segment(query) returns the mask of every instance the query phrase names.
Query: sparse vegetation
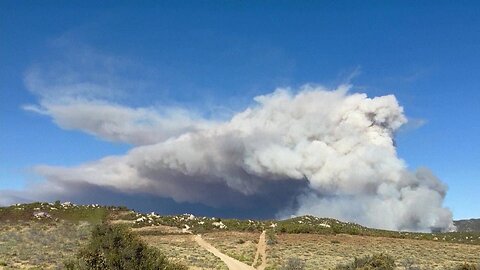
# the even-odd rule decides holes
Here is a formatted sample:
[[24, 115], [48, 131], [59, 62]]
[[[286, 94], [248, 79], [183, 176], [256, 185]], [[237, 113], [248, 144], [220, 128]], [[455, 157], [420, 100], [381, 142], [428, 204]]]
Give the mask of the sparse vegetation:
[[8, 266], [8, 269], [19, 266], [30, 268], [36, 266], [44, 269], [61, 267], [62, 260], [72, 255], [78, 250], [81, 245], [87, 241], [91, 231], [92, 226], [86, 222], [75, 224], [63, 221], [55, 223], [31, 222], [24, 222], [20, 224], [0, 223], [0, 261], [4, 264], [0, 266]]
[[420, 268], [419, 267], [415, 265], [415, 260], [412, 258], [409, 257], [402, 260], [401, 264], [404, 268], [406, 270], [420, 270]]
[[177, 270], [182, 270], [187, 269], [185, 266], [170, 262], [166, 257], [157, 250], [148, 246], [135, 235], [129, 231], [127, 227], [119, 225], [114, 226], [104, 224], [94, 227], [91, 238], [88, 244], [79, 251], [76, 258], [65, 262], [66, 269], [72, 270], [95, 269], [143, 269], [148, 270], [152, 269]]
[[[436, 241], [424, 241], [420, 240], [362, 236], [356, 235], [354, 236], [345, 234], [331, 235], [307, 234], [277, 234], [277, 244], [268, 246], [267, 253], [267, 262], [271, 269], [279, 269], [289, 258], [294, 257], [299, 258], [304, 261], [306, 270], [327, 269], [333, 269], [339, 264], [343, 264], [352, 263], [354, 256], [359, 258], [369, 255], [379, 253], [387, 253], [393, 257], [396, 261], [397, 269], [401, 270], [405, 269], [402, 264], [405, 259], [409, 258], [415, 262], [410, 270], [418, 268], [424, 270], [452, 270], [462, 262], [473, 264], [479, 261], [480, 245], [471, 245], [448, 243]], [[332, 241], [338, 241], [338, 244], [332, 244]]]
[[480, 264], [478, 265], [471, 264], [465, 263], [462, 264], [456, 268], [454, 269], [457, 270], [479, 270], [480, 268]]
[[368, 228], [355, 223], [343, 222], [329, 218], [320, 218], [312, 216], [302, 216], [276, 222], [276, 231], [280, 233], [295, 233], [320, 234], [324, 235], [335, 234], [342, 234], [368, 236], [396, 238], [406, 239], [425, 240], [444, 242], [462, 243], [469, 244], [480, 244], [480, 232], [459, 232], [429, 233], [403, 232]]
[[395, 269], [395, 260], [390, 256], [386, 254], [381, 253], [379, 254], [375, 254], [370, 256], [366, 256], [359, 258], [356, 257], [352, 263], [343, 265], [340, 265], [335, 268], [335, 270], [352, 270], [356, 269], [367, 270], [391, 270]]
[[285, 264], [281, 267], [280, 266], [280, 270], [304, 270], [305, 268], [305, 264], [301, 259], [297, 258], [289, 258]]
[[[228, 269], [223, 262], [212, 254], [205, 250], [200, 248], [195, 242], [190, 235], [183, 234], [183, 235], [166, 235], [145, 236], [141, 238], [151, 246], [157, 248], [163, 252], [168, 258], [175, 259], [175, 261], [180, 262], [194, 269], [204, 269], [227, 270]], [[228, 241], [232, 241], [236, 238], [223, 235], [218, 238]], [[210, 241], [214, 243], [219, 249], [218, 242]], [[221, 233], [215, 233], [216, 235]]]
[[[125, 207], [103, 206], [93, 205], [79, 206], [67, 203], [37, 203], [16, 205], [0, 209], [0, 222], [17, 222], [21, 221], [52, 222], [60, 220], [75, 222], [86, 221], [93, 224], [98, 224], [105, 220], [121, 221], [136, 228], [155, 226], [160, 225], [174, 227], [196, 233], [202, 233], [220, 231], [233, 231], [260, 232], [267, 228], [273, 229], [278, 233], [286, 233], [331, 234], [343, 234], [411, 239], [472, 244], [480, 244], [480, 232], [419, 233], [390, 231], [369, 228], [353, 223], [340, 221], [328, 218], [320, 218], [312, 216], [304, 216], [278, 221], [261, 221], [199, 217], [189, 214], [170, 216], [161, 216], [154, 213], [144, 214], [129, 210]], [[49, 217], [45, 218], [35, 218], [34, 213], [37, 211], [45, 212]]]
[[[216, 247], [220, 251], [249, 265], [253, 264], [259, 236], [262, 231], [266, 230], [267, 254], [267, 269], [283, 269], [301, 265], [305, 270], [324, 269], [334, 269], [338, 263], [351, 264], [354, 257], [361, 259], [370, 254], [386, 252], [395, 258], [397, 269], [409, 270], [430, 269], [441, 270], [480, 269], [477, 264], [480, 251], [480, 232], [424, 233], [400, 232], [371, 229], [354, 223], [342, 222], [334, 219], [303, 216], [280, 221], [267, 220], [263, 221], [199, 217], [188, 214], [169, 216], [162, 216], [154, 213], [144, 214], [122, 207], [91, 205], [76, 205], [58, 201], [54, 203], [37, 203], [16, 205], [0, 208], [0, 269], [26, 268], [51, 269], [59, 268], [66, 258], [73, 258], [74, 263], [79, 260], [74, 254], [88, 241], [91, 230], [97, 224], [107, 223], [114, 225], [122, 224], [124, 229], [135, 234], [155, 250], [157, 249], [174, 262], [182, 263], [196, 269], [208, 269], [227, 270], [226, 266], [214, 255], [198, 247], [191, 234], [201, 233], [204, 239]], [[261, 265], [262, 259], [256, 260], [256, 266]]]
[[69, 202], [63, 203], [58, 202], [52, 203], [42, 203], [38, 202], [34, 203], [13, 205], [8, 207], [0, 207], [0, 221], [6, 223], [11, 223], [28, 222], [32, 221], [44, 223], [52, 223], [60, 221], [66, 221], [75, 223], [84, 221], [93, 224], [99, 224], [107, 218], [112, 212], [121, 211], [125, 207], [100, 206], [95, 204], [89, 205], [75, 205]]
[[[257, 242], [261, 233], [253, 232], [239, 232], [225, 231], [223, 232], [219, 232], [207, 233], [202, 236], [202, 238], [215, 246], [219, 250], [225, 254], [234, 258], [240, 261], [250, 265], [254, 262], [255, 255], [257, 248]], [[239, 238], [243, 241], [238, 241]]]
[[276, 235], [275, 230], [271, 229], [267, 229], [269, 230], [266, 230], [266, 244], [269, 245], [273, 245], [277, 243], [277, 239]]

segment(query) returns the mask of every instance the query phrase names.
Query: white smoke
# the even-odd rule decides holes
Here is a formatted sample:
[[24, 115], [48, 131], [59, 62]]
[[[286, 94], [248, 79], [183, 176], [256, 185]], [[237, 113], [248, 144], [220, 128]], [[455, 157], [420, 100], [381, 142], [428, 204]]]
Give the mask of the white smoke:
[[137, 145], [151, 144], [163, 141], [171, 137], [190, 132], [207, 128], [215, 123], [205, 120], [183, 109], [177, 108], [164, 108], [160, 111], [153, 108], [131, 108], [112, 103], [80, 99], [69, 99], [60, 103], [56, 102], [46, 101], [41, 102], [41, 106], [28, 105], [23, 107], [25, 110], [51, 116], [56, 124], [61, 127], [68, 130], [78, 129], [90, 134], [106, 140], [113, 141], [124, 142]]
[[81, 50], [81, 53], [75, 53], [61, 60], [61, 64], [33, 66], [27, 70], [24, 81], [27, 89], [41, 99], [38, 105], [24, 105], [23, 109], [37, 113], [50, 116], [59, 127], [69, 130], [79, 130], [108, 141], [122, 142], [137, 145], [153, 144], [186, 133], [208, 128], [216, 123], [203, 119], [191, 110], [187, 110], [177, 107], [163, 107], [132, 108], [108, 101], [113, 98], [118, 98], [127, 92], [136, 93], [136, 87], [141, 89], [142, 81], [127, 79], [124, 73], [134, 73], [128, 64], [115, 58], [96, 53], [90, 50]]
[[[189, 117], [187, 111], [179, 110], [179, 115], [157, 113], [153, 110], [124, 108], [107, 103], [75, 103], [55, 104], [44, 101], [40, 106], [27, 108], [49, 115], [62, 127], [80, 129], [105, 139], [131, 142], [139, 145], [123, 156], [112, 156], [70, 168], [39, 166], [34, 169], [47, 180], [39, 192], [60, 193], [69, 192], [69, 188], [82, 183], [127, 193], [144, 193], [171, 198], [179, 202], [192, 202], [215, 206], [233, 204], [255, 197], [266, 197], [286, 203], [277, 216], [308, 214], [333, 217], [384, 229], [408, 230], [450, 229], [452, 225], [452, 213], [442, 205], [446, 190], [442, 183], [425, 169], [409, 173], [405, 164], [397, 155], [393, 135], [407, 120], [395, 97], [391, 95], [371, 98], [364, 94], [349, 94], [349, 86], [342, 86], [333, 91], [319, 86], [307, 85], [296, 91], [289, 89], [278, 89], [271, 94], [255, 97], [255, 104], [224, 122], [215, 122]], [[291, 189], [278, 192], [279, 187]], [[297, 202], [290, 206], [292, 199]]]

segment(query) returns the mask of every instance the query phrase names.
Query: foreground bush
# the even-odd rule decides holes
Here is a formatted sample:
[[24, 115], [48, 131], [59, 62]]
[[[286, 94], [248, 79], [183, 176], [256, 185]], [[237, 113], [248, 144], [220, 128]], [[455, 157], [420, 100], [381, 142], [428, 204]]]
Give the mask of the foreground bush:
[[148, 246], [135, 235], [130, 232], [128, 228], [121, 226], [113, 226], [104, 224], [96, 226], [94, 229], [89, 243], [78, 252], [76, 259], [65, 262], [65, 268], [71, 270], [91, 270], [95, 269], [128, 270], [140, 269], [145, 270], [187, 270], [185, 266], [173, 263], [167, 260], [167, 258], [157, 250]]
[[368, 270], [391, 270], [395, 269], [395, 263], [394, 259], [390, 256], [385, 254], [374, 254], [376, 255], [362, 257], [360, 258], [355, 258], [353, 263], [345, 265], [340, 265], [335, 268], [337, 270], [351, 270], [355, 269]]

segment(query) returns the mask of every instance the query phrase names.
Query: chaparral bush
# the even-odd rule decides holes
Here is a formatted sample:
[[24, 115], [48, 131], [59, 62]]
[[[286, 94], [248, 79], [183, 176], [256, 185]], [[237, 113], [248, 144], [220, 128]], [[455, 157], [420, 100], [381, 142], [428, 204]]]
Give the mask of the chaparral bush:
[[135, 235], [129, 231], [129, 229], [123, 226], [102, 224], [95, 227], [92, 232], [90, 240], [77, 254], [76, 258], [65, 262], [65, 268], [71, 270], [91, 270], [95, 269], [128, 270], [132, 269], [153, 270], [186, 270], [186, 266], [171, 262], [158, 250], [148, 246]]
[[376, 254], [359, 258], [355, 258], [353, 262], [349, 264], [344, 265], [340, 265], [335, 268], [337, 270], [351, 270], [355, 269], [368, 270], [391, 270], [395, 269], [395, 263], [394, 259], [390, 256], [386, 254], [380, 253], [381, 254]]

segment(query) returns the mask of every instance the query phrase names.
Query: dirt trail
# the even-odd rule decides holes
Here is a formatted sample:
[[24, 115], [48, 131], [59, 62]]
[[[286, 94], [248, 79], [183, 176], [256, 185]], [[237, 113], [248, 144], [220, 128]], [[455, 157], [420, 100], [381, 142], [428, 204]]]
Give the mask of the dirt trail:
[[202, 247], [213, 254], [224, 262], [230, 270], [255, 270], [255, 268], [237, 260], [224, 254], [207, 242], [203, 239], [202, 240], [201, 235], [196, 235], [194, 238], [197, 243]]
[[259, 241], [257, 245], [257, 249], [254, 260], [252, 264], [253, 267], [257, 264], [258, 260], [258, 259], [261, 255], [262, 262], [257, 268], [257, 270], [264, 270], [266, 267], [266, 247], [265, 232], [264, 230], [260, 236]]

